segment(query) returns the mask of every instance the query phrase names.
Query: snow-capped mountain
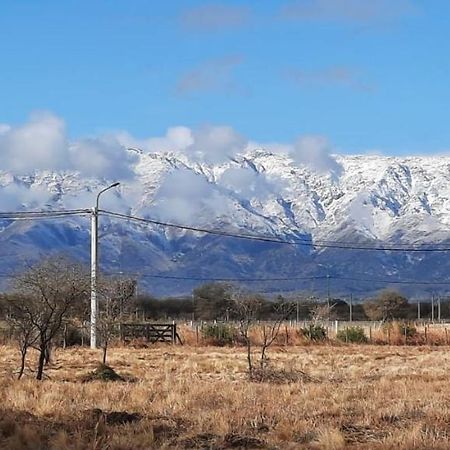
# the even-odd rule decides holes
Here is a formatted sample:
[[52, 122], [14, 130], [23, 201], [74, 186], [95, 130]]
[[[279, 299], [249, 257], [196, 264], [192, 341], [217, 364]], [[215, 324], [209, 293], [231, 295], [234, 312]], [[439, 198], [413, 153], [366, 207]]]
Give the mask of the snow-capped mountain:
[[[287, 156], [259, 149], [221, 163], [212, 164], [190, 160], [186, 155], [173, 153], [147, 153], [137, 149], [128, 149], [135, 160], [133, 177], [123, 181], [119, 190], [102, 195], [101, 208], [178, 224], [236, 232], [280, 237], [289, 240], [353, 242], [365, 245], [450, 245], [450, 157], [433, 157], [335, 156], [336, 164], [332, 170], [321, 172], [314, 168], [296, 163]], [[450, 253], [367, 251], [258, 242], [201, 233], [154, 225], [150, 226], [125, 220], [101, 217], [101, 265], [105, 271], [137, 273], [144, 288], [156, 293], [179, 294], [188, 292], [201, 281], [152, 278], [151, 275], [192, 278], [282, 278], [278, 281], [254, 281], [246, 283], [247, 288], [265, 292], [292, 292], [296, 290], [325, 293], [327, 280], [310, 278], [329, 276], [331, 294], [368, 294], [389, 284], [376, 280], [450, 281]], [[43, 221], [0, 221], [0, 271], [4, 272], [52, 252], [64, 252], [87, 261], [89, 256], [89, 218], [68, 217]], [[37, 171], [26, 175], [0, 171], [0, 209], [6, 211], [75, 208], [90, 208], [97, 192], [113, 180], [85, 178], [78, 172]], [[446, 285], [402, 286], [410, 293], [423, 293], [428, 290], [446, 291]]]

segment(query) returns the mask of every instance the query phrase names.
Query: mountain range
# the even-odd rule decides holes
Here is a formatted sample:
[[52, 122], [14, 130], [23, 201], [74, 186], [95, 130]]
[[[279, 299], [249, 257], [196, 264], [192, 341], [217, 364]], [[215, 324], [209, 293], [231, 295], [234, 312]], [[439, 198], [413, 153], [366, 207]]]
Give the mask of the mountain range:
[[[130, 273], [139, 278], [139, 287], [157, 295], [183, 295], [209, 279], [251, 279], [240, 284], [252, 290], [269, 294], [292, 294], [299, 291], [312, 295], [348, 296], [367, 297], [386, 287], [394, 287], [412, 296], [427, 296], [433, 291], [445, 294], [450, 287], [450, 252], [373, 251], [337, 248], [333, 246], [379, 247], [394, 246], [437, 248], [450, 247], [450, 156], [391, 157], [376, 155], [331, 155], [332, 164], [325, 168], [296, 162], [288, 156], [260, 148], [223, 161], [212, 163], [173, 152], [150, 153], [132, 147], [128, 151], [134, 160], [132, 174], [115, 190], [101, 196], [101, 209], [175, 224], [218, 230], [233, 234], [250, 234], [300, 243], [296, 245], [241, 239], [104, 216], [100, 218], [100, 265], [108, 273]], [[89, 217], [72, 217], [27, 221], [0, 220], [0, 272], [6, 274], [51, 253], [65, 253], [87, 262], [89, 258]], [[5, 211], [55, 210], [93, 207], [96, 193], [115, 180], [91, 178], [74, 171], [40, 171], [23, 174], [0, 170], [0, 210]]]

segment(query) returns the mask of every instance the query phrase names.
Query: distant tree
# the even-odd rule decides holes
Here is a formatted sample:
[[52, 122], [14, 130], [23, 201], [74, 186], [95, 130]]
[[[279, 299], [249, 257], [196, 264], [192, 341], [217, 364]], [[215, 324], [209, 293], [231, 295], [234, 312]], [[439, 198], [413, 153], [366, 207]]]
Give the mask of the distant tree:
[[[73, 308], [85, 299], [89, 291], [89, 279], [83, 267], [64, 258], [56, 258], [52, 257], [45, 260], [26, 271], [15, 279], [14, 293], [9, 304], [11, 308], [11, 320], [16, 322], [16, 328], [20, 329], [21, 339], [31, 341], [37, 347], [39, 354], [36, 379], [41, 380], [43, 376], [45, 362], [49, 359], [51, 344], [61, 330], [64, 323]], [[27, 338], [24, 333], [29, 326], [33, 333]], [[24, 364], [24, 355], [22, 355]]]
[[195, 318], [204, 320], [225, 319], [233, 304], [231, 299], [232, 289], [230, 285], [223, 283], [207, 283], [193, 290], [193, 299], [195, 307]]
[[363, 308], [364, 306], [364, 311], [369, 319], [374, 320], [382, 320], [383, 322], [405, 317], [408, 312], [409, 304], [407, 299], [396, 291], [386, 290], [381, 292], [377, 298], [373, 300], [364, 302]]

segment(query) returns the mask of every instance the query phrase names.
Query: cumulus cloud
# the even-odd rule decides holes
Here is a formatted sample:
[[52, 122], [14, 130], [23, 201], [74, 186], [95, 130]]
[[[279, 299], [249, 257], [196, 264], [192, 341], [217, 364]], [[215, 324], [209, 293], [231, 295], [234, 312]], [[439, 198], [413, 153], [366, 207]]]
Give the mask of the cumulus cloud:
[[267, 199], [269, 196], [279, 192], [282, 187], [280, 180], [271, 180], [264, 174], [247, 167], [231, 167], [223, 172], [219, 180], [221, 185], [237, 194], [240, 197], [246, 199], [256, 199], [261, 201]]
[[49, 190], [44, 187], [34, 185], [29, 188], [22, 184], [18, 184], [14, 182], [0, 188], [1, 198], [1, 209], [4, 211], [16, 210], [22, 207], [33, 208], [37, 206], [41, 206], [49, 201], [53, 195]]
[[178, 222], [189, 224], [195, 223], [199, 216], [204, 217], [211, 217], [211, 213], [217, 216], [223, 214], [227, 211], [227, 199], [219, 192], [215, 186], [207, 181], [206, 178], [190, 170], [182, 169], [170, 173], [165, 179], [158, 191], [153, 203], [151, 210], [152, 214], [163, 220]]
[[412, 0], [298, 0], [290, 2], [283, 7], [281, 11], [281, 16], [290, 20], [307, 20], [337, 22], [343, 22], [361, 24], [370, 24], [390, 21], [415, 11], [415, 5]]
[[68, 146], [64, 121], [57, 117], [49, 113], [34, 113], [26, 124], [18, 127], [14, 127], [4, 128], [4, 132], [0, 136], [0, 168], [23, 172], [39, 169], [65, 169], [70, 167], [69, 159]]
[[145, 139], [137, 139], [128, 133], [124, 131], [115, 134], [115, 136], [122, 145], [136, 148], [151, 152], [157, 152], [178, 151], [186, 149], [189, 145], [193, 144], [193, 134], [190, 128], [182, 126], [169, 127], [164, 137], [152, 137]]
[[332, 148], [327, 139], [322, 136], [316, 136], [312, 135], [298, 138], [290, 150], [289, 155], [295, 163], [308, 166], [310, 168], [319, 172], [330, 172], [335, 176], [339, 176], [342, 170], [342, 168], [331, 154]]
[[193, 142], [184, 151], [189, 158], [195, 161], [204, 162], [208, 162], [214, 164], [219, 164], [233, 158], [238, 154], [244, 152], [248, 144], [248, 140], [237, 132], [232, 128], [227, 126], [206, 126], [193, 132]]
[[180, 21], [183, 27], [190, 31], [214, 32], [216, 31], [239, 27], [245, 25], [248, 21], [250, 17], [250, 9], [244, 6], [240, 6], [218, 3], [214, 4], [205, 4], [184, 11], [180, 17]]
[[370, 91], [374, 89], [372, 85], [362, 80], [360, 76], [356, 70], [352, 68], [344, 66], [332, 66], [322, 69], [310, 71], [299, 69], [289, 69], [286, 73], [287, 78], [297, 85], [303, 87], [311, 87], [334, 86], [332, 85], [342, 86], [361, 91]]
[[10, 131], [11, 127], [10, 125], [6, 124], [4, 124], [0, 123], [0, 135], [3, 134], [4, 134], [9, 131]]
[[109, 137], [103, 137], [88, 139], [83, 139], [70, 143], [68, 139], [64, 120], [50, 113], [42, 112], [33, 114], [28, 122], [20, 126], [14, 127], [3, 125], [0, 130], [0, 170], [9, 170], [19, 174], [31, 173], [37, 170], [73, 170], [80, 171], [82, 175], [103, 178], [128, 178], [132, 176], [131, 167], [134, 161], [128, 152], [116, 139]]
[[70, 154], [72, 163], [74, 168], [86, 176], [106, 178], [107, 179], [128, 179], [133, 177], [132, 164], [136, 162], [136, 155], [129, 154], [126, 150], [117, 140], [110, 138], [98, 139], [100, 138], [92, 138], [90, 139], [84, 139], [79, 141], [70, 148]]
[[234, 79], [234, 70], [241, 64], [243, 60], [241, 56], [227, 56], [222, 58], [210, 60], [203, 63], [197, 67], [187, 72], [180, 77], [176, 86], [176, 93], [181, 96], [197, 93], [208, 92], [216, 92], [235, 93], [242, 94], [246, 90]]

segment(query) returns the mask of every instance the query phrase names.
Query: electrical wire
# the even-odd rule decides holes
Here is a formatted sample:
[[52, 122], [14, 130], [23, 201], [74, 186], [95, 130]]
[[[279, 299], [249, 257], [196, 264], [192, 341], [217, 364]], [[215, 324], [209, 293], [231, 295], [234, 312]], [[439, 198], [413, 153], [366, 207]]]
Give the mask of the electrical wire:
[[405, 252], [424, 252], [428, 253], [433, 252], [450, 252], [450, 247], [440, 247], [436, 246], [432, 247], [418, 246], [400, 247], [402, 246], [378, 246], [362, 245], [357, 243], [338, 241], [315, 241], [297, 238], [292, 240], [288, 240], [276, 237], [261, 235], [241, 233], [235, 233], [214, 229], [208, 229], [159, 221], [152, 219], [138, 217], [130, 215], [101, 210], [98, 212], [109, 217], [125, 220], [131, 220], [139, 223], [155, 225], [172, 228], [220, 236], [264, 242], [279, 244], [306, 246], [316, 248], [327, 248], [347, 250], [376, 251]]

